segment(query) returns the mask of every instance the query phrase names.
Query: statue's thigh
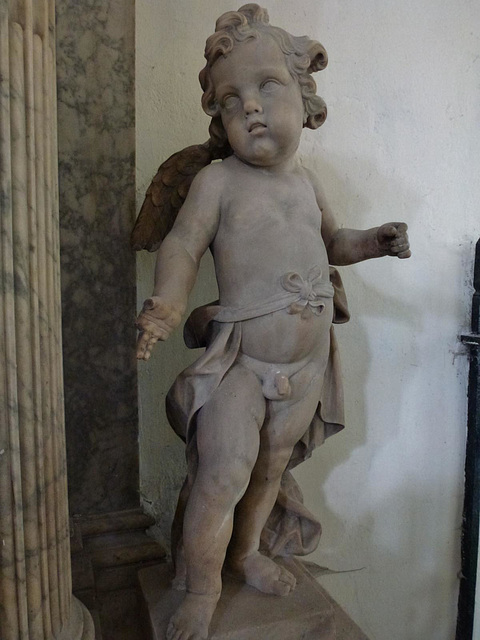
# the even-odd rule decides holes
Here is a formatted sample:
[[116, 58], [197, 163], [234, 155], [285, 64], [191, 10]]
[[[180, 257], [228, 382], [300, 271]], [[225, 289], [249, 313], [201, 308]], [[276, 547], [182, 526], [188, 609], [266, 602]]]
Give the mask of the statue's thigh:
[[262, 454], [267, 454], [283, 451], [289, 458], [289, 453], [308, 428], [317, 408], [323, 381], [323, 373], [317, 372], [305, 387], [303, 391], [297, 388], [296, 399], [288, 401], [269, 401], [268, 416], [261, 431], [261, 440], [260, 449]]
[[259, 441], [259, 433], [265, 418], [266, 401], [262, 393], [260, 382], [254, 373], [240, 365], [234, 365], [226, 375], [218, 387], [200, 411], [197, 420], [197, 445], [200, 465], [206, 464], [213, 468], [221, 468], [224, 474], [228, 469], [228, 464], [244, 463], [252, 468], [258, 455]]

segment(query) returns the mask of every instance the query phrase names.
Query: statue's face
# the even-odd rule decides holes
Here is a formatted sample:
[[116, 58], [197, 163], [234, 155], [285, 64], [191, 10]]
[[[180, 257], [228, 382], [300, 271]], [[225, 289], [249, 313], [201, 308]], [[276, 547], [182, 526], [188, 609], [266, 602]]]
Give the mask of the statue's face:
[[264, 34], [257, 39], [237, 44], [227, 56], [219, 58], [212, 67], [212, 77], [215, 89], [216, 100], [220, 106], [222, 122], [235, 155], [247, 163], [260, 166], [273, 166], [291, 158], [298, 147], [303, 126], [304, 108], [299, 84], [290, 74], [285, 62], [284, 54], [274, 40]]

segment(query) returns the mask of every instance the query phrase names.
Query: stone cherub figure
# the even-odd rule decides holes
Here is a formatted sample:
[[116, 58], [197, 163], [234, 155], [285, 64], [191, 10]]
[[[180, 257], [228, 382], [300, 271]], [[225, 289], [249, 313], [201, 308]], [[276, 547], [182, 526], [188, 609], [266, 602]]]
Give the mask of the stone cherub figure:
[[273, 559], [278, 555], [310, 553], [318, 542], [321, 527], [301, 503], [301, 495], [288, 470], [309, 456], [313, 448], [343, 427], [342, 399], [332, 322], [348, 319], [338, 273], [328, 265], [346, 265], [381, 256], [410, 257], [405, 223], [390, 223], [368, 230], [340, 229], [326, 202], [317, 178], [295, 158], [303, 127], [316, 128], [325, 121], [326, 109], [311, 74], [327, 66], [325, 48], [306, 37], [295, 37], [269, 24], [267, 11], [252, 3], [220, 17], [204, 51], [207, 62], [199, 77], [203, 90], [202, 106], [211, 119], [209, 142], [177, 153], [162, 165], [151, 186], [132, 236], [134, 247], [155, 250], [179, 213], [158, 251], [153, 296], [146, 301], [137, 321], [139, 333], [137, 358], [148, 360], [155, 342], [167, 339], [184, 314], [201, 258], [208, 248], [213, 252], [220, 301], [196, 310], [186, 324], [185, 335], [188, 346], [207, 346], [204, 354], [178, 377], [167, 398], [168, 419], [187, 444], [188, 477], [181, 492], [173, 529], [173, 548], [177, 585], [186, 586], [185, 598], [168, 625], [167, 640], [204, 640], [221, 591], [222, 567], [266, 594], [287, 595], [295, 585], [294, 577]]

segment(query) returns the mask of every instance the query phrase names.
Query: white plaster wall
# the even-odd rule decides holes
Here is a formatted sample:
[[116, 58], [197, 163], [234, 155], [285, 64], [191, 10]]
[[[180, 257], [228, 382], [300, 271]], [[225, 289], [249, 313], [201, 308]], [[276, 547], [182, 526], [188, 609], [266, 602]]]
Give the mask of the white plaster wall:
[[[389, 220], [405, 220], [409, 224], [414, 256], [408, 261], [384, 259], [342, 269], [352, 314], [352, 322], [338, 328], [344, 367], [348, 428], [320, 448], [296, 474], [304, 490], [306, 502], [321, 518], [324, 532], [319, 549], [310, 559], [341, 573], [323, 575], [322, 583], [373, 640], [451, 640], [454, 636], [458, 580], [466, 414], [466, 357], [457, 336], [469, 326], [473, 245], [480, 235], [479, 90], [480, 44], [478, 34], [480, 6], [476, 0], [407, 0], [279, 1], [266, 2], [273, 23], [320, 40], [330, 55], [329, 67], [317, 75], [318, 89], [330, 108], [326, 124], [317, 132], [305, 131], [301, 149], [302, 160], [323, 177], [326, 191], [342, 225], [367, 228]], [[174, 151], [207, 138], [208, 118], [201, 112], [197, 73], [203, 65], [203, 46], [219, 14], [238, 5], [223, 1], [137, 0], [137, 150], [139, 202], [157, 166]], [[176, 493], [183, 478], [182, 448], [169, 430], [163, 415], [163, 400], [172, 378], [196, 355], [183, 349], [180, 331], [171, 342], [158, 348], [151, 363], [140, 365], [141, 452], [142, 495], [161, 521], [160, 534], [167, 535]], [[216, 292], [210, 264], [205, 264], [192, 304], [213, 300]], [[153, 256], [139, 257], [139, 302], [151, 292]]]

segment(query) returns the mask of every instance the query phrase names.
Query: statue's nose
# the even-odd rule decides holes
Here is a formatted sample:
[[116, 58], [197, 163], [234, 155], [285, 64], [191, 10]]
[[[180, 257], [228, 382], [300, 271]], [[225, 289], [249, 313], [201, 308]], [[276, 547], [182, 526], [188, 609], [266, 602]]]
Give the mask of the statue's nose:
[[259, 99], [253, 96], [251, 96], [246, 99], [245, 100], [243, 105], [244, 111], [246, 117], [255, 113], [259, 113], [259, 114], [263, 113], [263, 108]]

